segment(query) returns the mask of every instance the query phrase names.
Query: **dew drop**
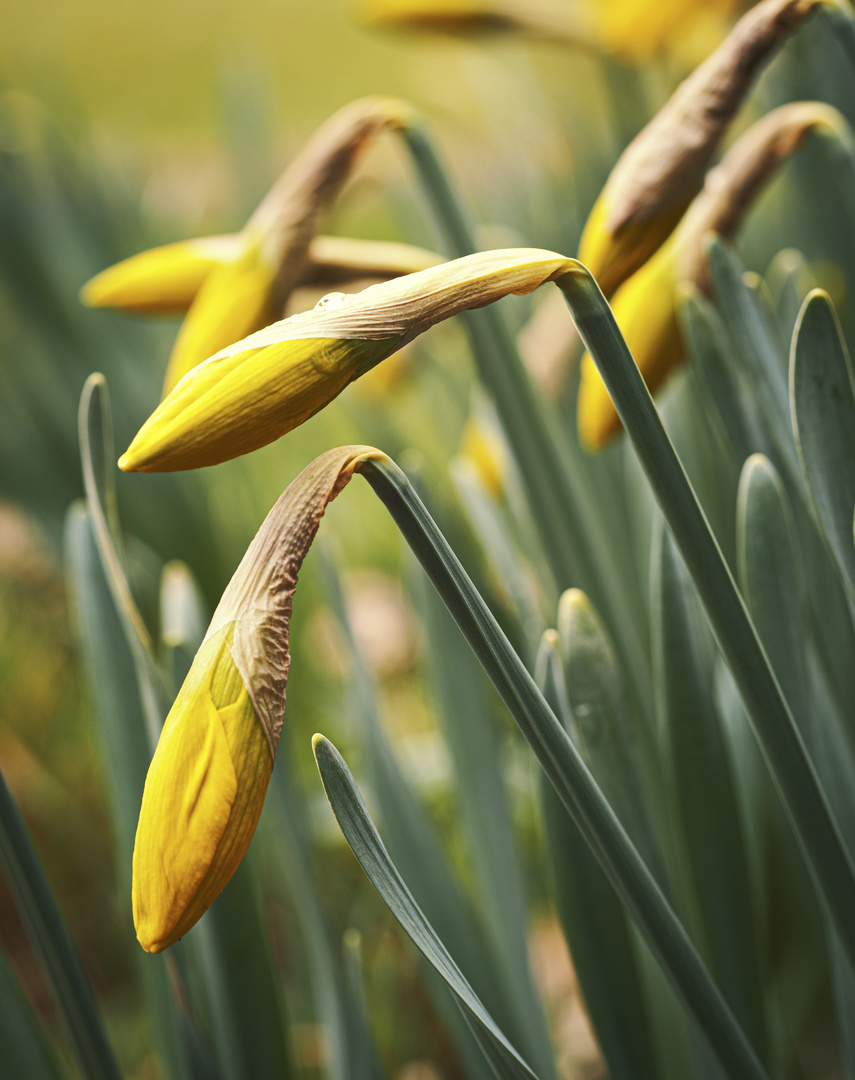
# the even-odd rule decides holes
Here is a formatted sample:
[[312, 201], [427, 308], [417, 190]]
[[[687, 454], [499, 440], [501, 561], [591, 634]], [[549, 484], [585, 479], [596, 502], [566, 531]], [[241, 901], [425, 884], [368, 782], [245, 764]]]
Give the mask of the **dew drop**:
[[317, 303], [314, 310], [322, 310], [340, 307], [347, 301], [347, 295], [342, 292], [332, 292], [322, 297]]

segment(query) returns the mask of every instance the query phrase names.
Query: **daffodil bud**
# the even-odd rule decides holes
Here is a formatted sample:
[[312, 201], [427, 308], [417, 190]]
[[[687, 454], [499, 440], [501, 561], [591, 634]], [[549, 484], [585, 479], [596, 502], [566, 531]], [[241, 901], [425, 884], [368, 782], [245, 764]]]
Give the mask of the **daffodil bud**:
[[343, 108], [322, 126], [264, 199], [242, 231], [242, 252], [236, 260], [215, 267], [202, 283], [175, 342], [164, 385], [166, 395], [190, 369], [225, 346], [272, 322], [282, 311], [286, 299], [304, 273], [306, 259], [319, 216], [330, 205], [349, 176], [362, 149], [380, 130], [402, 126], [410, 118], [410, 107], [392, 98], [364, 98]]
[[[691, 286], [709, 294], [711, 290], [704, 252], [704, 240], [712, 232], [732, 242], [747, 211], [779, 165], [799, 149], [811, 132], [825, 133], [852, 150], [853, 136], [844, 118], [835, 108], [819, 102], [799, 102], [777, 108], [755, 123], [730, 149], [720, 164], [708, 174], [703, 190], [697, 197], [677, 230], [646, 264], [621, 285], [611, 301], [615, 317], [651, 392], [655, 391], [685, 356], [676, 316], [678, 287]], [[577, 422], [581, 439], [591, 450], [600, 448], [622, 427], [615, 408], [590, 356], [584, 356], [577, 408]]]
[[197, 922], [228, 882], [247, 851], [260, 816], [280, 738], [289, 665], [289, 626], [298, 573], [329, 502], [346, 486], [359, 462], [380, 454], [369, 447], [353, 446], [334, 449], [315, 460], [290, 484], [266, 518], [225, 591], [189, 673], [167, 717], [147, 776], [134, 847], [132, 903], [138, 941], [147, 952], [160, 952], [180, 938]]
[[574, 262], [556, 253], [534, 249], [513, 249], [477, 254], [373, 286], [355, 295], [333, 294], [313, 309], [275, 324], [227, 348], [190, 371], [145, 423], [118, 464], [124, 471], [171, 471], [215, 464], [263, 446], [296, 427], [335, 398], [345, 386], [434, 324], [462, 311], [483, 306], [511, 293], [525, 294], [560, 275]]
[[579, 259], [593, 274], [607, 298], [651, 256], [674, 229], [698, 191], [727, 128], [746, 95], [757, 72], [783, 38], [803, 22], [818, 4], [818, 0], [762, 0], [742, 17], [725, 41], [680, 85], [666, 104], [635, 138], [620, 157], [590, 215], [580, 242]]

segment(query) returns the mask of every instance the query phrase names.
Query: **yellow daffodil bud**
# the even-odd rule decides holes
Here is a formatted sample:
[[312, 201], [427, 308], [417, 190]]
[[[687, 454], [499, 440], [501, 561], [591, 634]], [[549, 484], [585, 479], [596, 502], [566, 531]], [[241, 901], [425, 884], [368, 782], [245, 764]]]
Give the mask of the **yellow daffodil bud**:
[[145, 423], [118, 464], [124, 471], [172, 471], [219, 463], [267, 444], [306, 420], [336, 397], [346, 385], [437, 322], [468, 309], [480, 307], [509, 294], [525, 294], [564, 272], [574, 262], [558, 254], [537, 249], [513, 249], [476, 254], [373, 286], [355, 295], [333, 294], [313, 309], [275, 324], [227, 348], [190, 371]]
[[319, 457], [291, 483], [266, 518], [223, 595], [189, 673], [166, 720], [146, 780], [134, 848], [132, 902], [138, 941], [147, 952], [160, 952], [179, 939], [197, 922], [228, 882], [247, 851], [260, 816], [280, 738], [289, 665], [289, 622], [298, 573], [326, 508], [349, 481], [358, 463], [378, 454], [371, 447], [341, 447]]
[[[734, 240], [746, 212], [778, 166], [799, 149], [812, 130], [852, 145], [852, 134], [841, 113], [824, 103], [802, 102], [779, 107], [758, 121], [734, 144], [720, 164], [708, 174], [704, 188], [673, 235], [646, 264], [621, 285], [611, 301], [615, 317], [651, 392], [655, 391], [685, 356], [676, 316], [678, 286], [689, 285], [709, 294], [711, 290], [704, 253], [704, 239], [712, 232], [729, 241]], [[584, 356], [577, 408], [578, 433], [589, 449], [600, 449], [622, 427], [614, 406], [590, 356]]]
[[88, 306], [116, 308], [137, 313], [173, 313], [187, 311], [204, 280], [215, 266], [234, 261], [241, 252], [242, 240], [239, 234], [194, 239], [161, 246], [130, 257], [96, 275], [81, 289], [81, 298]]
[[635, 138], [620, 157], [590, 215], [580, 242], [579, 259], [589, 268], [607, 298], [644, 263], [668, 237], [703, 184], [704, 177], [729, 124], [746, 95], [757, 72], [783, 38], [806, 19], [819, 0], [763, 0], [745, 14], [719, 48], [680, 85], [666, 104]]

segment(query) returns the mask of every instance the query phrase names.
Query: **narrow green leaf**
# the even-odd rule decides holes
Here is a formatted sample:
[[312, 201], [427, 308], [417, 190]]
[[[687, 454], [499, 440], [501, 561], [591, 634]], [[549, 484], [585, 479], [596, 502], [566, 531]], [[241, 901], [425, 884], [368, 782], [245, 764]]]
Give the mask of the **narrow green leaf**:
[[529, 966], [526, 931], [527, 925], [524, 887], [513, 832], [509, 802], [503, 773], [496, 720], [485, 697], [486, 681], [481, 668], [434, 589], [423, 588], [422, 607], [427, 636], [429, 665], [441, 723], [454, 763], [462, 825], [481, 898], [500, 985], [508, 1004], [500, 1018], [504, 1029], [543, 1077], [555, 1075], [547, 1024]]
[[[69, 588], [76, 617], [77, 631], [94, 708], [94, 716], [105, 758], [105, 774], [117, 829], [119, 883], [128, 931], [132, 932], [130, 915], [131, 863], [138, 814], [150, 753], [138, 688], [135, 665], [102, 568], [87, 507], [83, 502], [71, 505], [66, 522], [66, 554]], [[188, 1075], [188, 1063], [164, 957], [148, 956], [135, 948], [135, 956], [155, 1045], [169, 1077], [180, 1080]]]
[[[650, 800], [638, 749], [646, 732], [641, 724], [632, 725], [627, 713], [619, 667], [605, 629], [585, 595], [578, 590], [568, 590], [559, 602], [558, 621], [559, 649], [567, 701], [564, 712], [552, 707], [579, 748], [581, 754], [667, 898], [672, 893], [660, 829], [655, 824], [667, 816], [667, 807], [660, 806], [656, 814]], [[662, 1075], [680, 1079], [710, 1067], [710, 1051], [699, 1040], [645, 941], [634, 931], [635, 950], [650, 1029]], [[647, 748], [647, 775], [654, 778], [648, 790], [661, 792], [664, 786], [657, 746]]]
[[[559, 647], [570, 712], [564, 727], [572, 719], [580, 752], [621, 822], [665, 894], [669, 892], [664, 854], [657, 834], [656, 815], [647, 794], [640, 745], [645, 733], [642, 724], [631, 725], [626, 706], [622, 680], [616, 657], [604, 626], [584, 593], [574, 589], [564, 593], [559, 603], [558, 622]], [[661, 786], [661, 778], [653, 747], [647, 747], [647, 766]]]
[[753, 451], [761, 449], [765, 442], [756, 412], [756, 403], [732, 366], [725, 328], [715, 307], [698, 290], [684, 293], [678, 309], [680, 325], [692, 362], [707, 395], [713, 416], [724, 445], [731, 447], [736, 459], [741, 462]]
[[804, 583], [792, 513], [778, 474], [769, 460], [756, 453], [746, 461], [739, 484], [737, 519], [737, 563], [741, 588], [755, 625], [786, 696], [797, 719], [806, 716], [807, 679], [801, 606], [804, 593]]
[[[361, 655], [349, 624], [338, 579], [329, 558], [323, 561], [327, 590], [336, 616], [343, 631], [352, 662], [352, 686], [355, 714], [363, 730], [372, 786], [380, 811], [388, 844], [395, 862], [407, 876], [420, 906], [491, 1013], [497, 1016], [504, 1027], [513, 1022], [513, 1013], [504, 997], [497, 967], [491, 956], [479, 921], [451, 873], [434, 827], [403, 773], [380, 723], [374, 680]], [[457, 1032], [468, 1042], [470, 1037], [465, 1025], [457, 1025]]]
[[[743, 279], [744, 270], [735, 252], [716, 237], [708, 247], [708, 260], [717, 303], [731, 351], [738, 361], [740, 369], [751, 388], [776, 463], [789, 479], [798, 478], [798, 464], [789, 416], [785, 349], [771, 325], [771, 321], [760, 300]], [[764, 446], [754, 445], [751, 450], [766, 450]]]
[[754, 924], [749, 876], [727, 745], [713, 702], [713, 655], [702, 639], [709, 634], [699, 612], [694, 617], [676, 552], [667, 531], [660, 529], [652, 576], [654, 662], [661, 713], [678, 811], [676, 821], [690, 869], [706, 957], [723, 992], [762, 1058], [768, 1058], [768, 1036], [763, 1008], [765, 992], [760, 973], [760, 953]]
[[[190, 981], [195, 999], [207, 1014], [210, 1042], [223, 1075], [230, 1080], [281, 1080], [292, 1073], [284, 1029], [284, 1016], [268, 941], [263, 925], [256, 853], [252, 847], [226, 887], [199, 923], [203, 933], [187, 935], [185, 953], [192, 958], [196, 968]], [[199, 987], [200, 976], [205, 985]]]
[[328, 799], [344, 836], [366, 874], [396, 919], [425, 957], [444, 979], [468, 1015], [485, 1054], [500, 1078], [532, 1080], [535, 1075], [507, 1040], [477, 997], [414, 899], [387, 852], [348, 769], [335, 747], [320, 734], [313, 737], [315, 758]]
[[[558, 721], [429, 514], [397, 466], [388, 459], [368, 459], [359, 470], [380, 497], [432, 581], [574, 819], [688, 1011], [692, 1014], [716, 1056], [733, 1077], [766, 1077], [763, 1068], [674, 913]], [[583, 271], [606, 310], [610, 312], [590, 275]], [[579, 322], [587, 330], [591, 324], [581, 316]]]
[[668, 438], [646, 386], [600, 290], [587, 271], [581, 266], [558, 280], [587, 348], [597, 365], [642, 464], [696, 588], [724, 656], [734, 676], [771, 771], [795, 827], [802, 849], [826, 900], [851, 961], [855, 958], [855, 869], [847, 853], [792, 716], [725, 561], [690, 484]]
[[91, 521], [103, 569], [134, 660], [150, 745], [153, 751], [172, 697], [157, 667], [150, 636], [133, 597], [117, 546], [117, 522], [110, 520], [112, 474], [107, 463], [115, 461], [107, 387], [103, 375], [94, 372], [86, 381], [81, 397], [78, 421], [84, 484]]
[[4, 949], [0, 948], [0, 1042], [4, 1080], [62, 1080], [63, 1076], [51, 1045], [35, 1013], [26, 997]]
[[851, 600], [855, 603], [855, 548], [852, 525], [855, 502], [855, 397], [852, 367], [833, 307], [827, 295], [816, 289], [807, 298], [800, 314], [794, 336], [790, 373], [791, 408], [801, 467], [820, 524], [830, 546]]
[[[649, 1019], [630, 923], [624, 907], [555, 790], [541, 773], [540, 793], [557, 909], [597, 1040], [614, 1080], [661, 1077], [649, 1031]], [[558, 635], [553, 631], [545, 631], [537, 664], [537, 681], [551, 706], [570, 735], [572, 726], [558, 647]]]
[[0, 772], [0, 858], [20, 915], [53, 990], [68, 1039], [83, 1077], [87, 1080], [121, 1080], [121, 1074], [103, 1028], [98, 1005], [74, 944], [28, 833], [3, 777]]

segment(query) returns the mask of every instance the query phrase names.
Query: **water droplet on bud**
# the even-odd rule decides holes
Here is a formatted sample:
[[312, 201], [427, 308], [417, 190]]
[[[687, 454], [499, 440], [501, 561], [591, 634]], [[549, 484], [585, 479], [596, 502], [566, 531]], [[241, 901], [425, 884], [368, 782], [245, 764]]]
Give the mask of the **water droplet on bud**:
[[317, 303], [314, 310], [321, 310], [340, 307], [347, 301], [347, 294], [340, 292], [332, 292], [322, 297]]

